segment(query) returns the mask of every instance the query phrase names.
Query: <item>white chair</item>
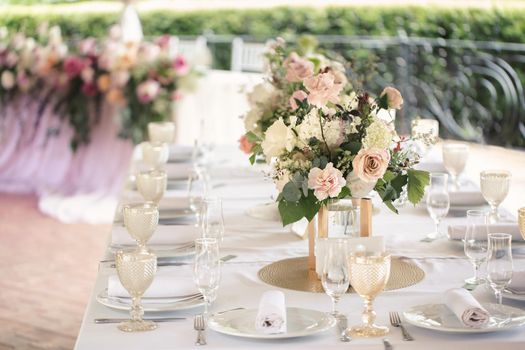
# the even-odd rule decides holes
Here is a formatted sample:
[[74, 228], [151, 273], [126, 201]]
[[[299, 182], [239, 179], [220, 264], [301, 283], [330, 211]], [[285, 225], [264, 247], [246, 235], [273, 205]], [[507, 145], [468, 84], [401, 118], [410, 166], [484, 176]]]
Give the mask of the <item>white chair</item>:
[[231, 71], [244, 72], [263, 72], [265, 67], [264, 55], [267, 50], [267, 45], [264, 43], [247, 43], [241, 38], [234, 38], [232, 42], [231, 67]]

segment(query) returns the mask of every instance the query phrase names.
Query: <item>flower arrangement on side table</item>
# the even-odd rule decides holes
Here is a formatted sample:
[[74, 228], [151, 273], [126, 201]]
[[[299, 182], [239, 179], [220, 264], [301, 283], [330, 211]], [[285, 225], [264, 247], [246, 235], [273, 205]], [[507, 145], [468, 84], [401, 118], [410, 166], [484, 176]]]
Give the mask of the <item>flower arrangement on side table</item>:
[[245, 117], [246, 134], [241, 137], [241, 149], [252, 154], [250, 159], [253, 164], [257, 157], [264, 157], [272, 166], [272, 177], [280, 194], [277, 199], [279, 210], [284, 226], [306, 217], [310, 222], [328, 200], [348, 197], [362, 198], [372, 191], [377, 192], [383, 201], [392, 211], [397, 212], [393, 202], [399, 198], [405, 187], [410, 202], [416, 204], [422, 199], [425, 187], [429, 182], [429, 173], [412, 168], [419, 160], [419, 155], [395, 132], [392, 113], [401, 108], [403, 100], [399, 90], [387, 86], [377, 98], [366, 92], [353, 90], [346, 77], [344, 65], [340, 62], [310, 50], [289, 49], [281, 38], [269, 47], [267, 55], [270, 74], [264, 82], [256, 86], [248, 96], [252, 108]]

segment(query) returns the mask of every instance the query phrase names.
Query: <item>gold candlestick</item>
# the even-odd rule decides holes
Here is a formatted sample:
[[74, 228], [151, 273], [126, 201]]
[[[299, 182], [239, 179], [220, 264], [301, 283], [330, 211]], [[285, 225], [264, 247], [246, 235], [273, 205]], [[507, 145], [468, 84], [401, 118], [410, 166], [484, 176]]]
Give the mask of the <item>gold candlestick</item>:
[[360, 205], [360, 237], [370, 237], [372, 234], [372, 202], [370, 198], [362, 198]]

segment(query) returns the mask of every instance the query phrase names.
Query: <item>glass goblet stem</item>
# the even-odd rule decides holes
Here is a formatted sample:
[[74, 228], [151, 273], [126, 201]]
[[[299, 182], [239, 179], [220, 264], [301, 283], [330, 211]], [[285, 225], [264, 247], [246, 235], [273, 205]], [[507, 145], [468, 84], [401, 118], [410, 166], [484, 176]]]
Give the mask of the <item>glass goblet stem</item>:
[[502, 291], [500, 289], [496, 289], [495, 291], [495, 295], [498, 303], [500, 305], [502, 305]]
[[365, 307], [362, 314], [362, 320], [364, 324], [368, 327], [372, 327], [376, 317], [376, 313], [373, 309], [373, 299], [369, 298], [365, 298], [364, 301]]
[[132, 321], [136, 322], [140, 322], [144, 313], [143, 309], [140, 302], [141, 301], [141, 297], [132, 297], [132, 308], [131, 306], [130, 314]]
[[337, 316], [339, 313], [337, 309], [338, 303], [341, 300], [339, 299], [341, 298], [333, 296], [335, 297], [331, 297], [332, 301], [332, 310], [331, 315], [333, 316]]

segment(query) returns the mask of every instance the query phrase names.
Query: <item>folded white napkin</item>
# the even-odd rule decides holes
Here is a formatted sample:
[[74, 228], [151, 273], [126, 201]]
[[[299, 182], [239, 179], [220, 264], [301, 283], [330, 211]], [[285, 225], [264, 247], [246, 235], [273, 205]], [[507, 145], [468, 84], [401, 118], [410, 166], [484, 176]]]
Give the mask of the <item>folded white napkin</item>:
[[[522, 237], [517, 223], [501, 223], [497, 224], [488, 224], [488, 233], [506, 233], [512, 235], [512, 241], [524, 241], [523, 237]], [[464, 239], [467, 227], [466, 225], [448, 225], [448, 234], [450, 239], [455, 240], [459, 240]]]
[[164, 165], [164, 168], [167, 174], [168, 179], [187, 179], [194, 170], [193, 164], [189, 163], [168, 163]]
[[[157, 270], [157, 273], [152, 283], [143, 296], [145, 298], [162, 298], [171, 297], [175, 298], [179, 297], [183, 297], [191, 294], [198, 293], [198, 291], [193, 280], [192, 266], [177, 266], [175, 267], [164, 267]], [[129, 294], [119, 281], [118, 274], [108, 276], [108, 296], [117, 297], [129, 297]]]
[[456, 316], [465, 326], [472, 328], [480, 328], [489, 323], [490, 315], [471, 294], [470, 292], [462, 288], [456, 288], [445, 291], [444, 295], [444, 303]]
[[[199, 230], [197, 227], [190, 225], [159, 225], [153, 235], [148, 242], [149, 245], [157, 245], [182, 244], [194, 241], [195, 239], [199, 237]], [[114, 226], [112, 230], [111, 240], [112, 244], [119, 245], [132, 245], [136, 244], [125, 228], [121, 226]]]
[[[159, 210], [161, 211], [178, 210], [182, 210], [189, 209], [190, 205], [189, 202], [189, 198], [185, 196], [167, 196], [166, 195], [160, 200], [159, 205]], [[121, 200], [122, 204], [127, 203], [139, 203], [144, 202], [142, 195], [136, 191], [132, 191], [127, 198]]]
[[513, 270], [512, 279], [510, 283], [507, 288], [508, 289], [513, 292], [519, 294], [525, 294], [525, 270], [520, 270], [522, 271], [514, 271]]
[[192, 157], [194, 148], [192, 146], [171, 144], [169, 150], [169, 159], [173, 161], [179, 161], [190, 160]]
[[271, 334], [286, 333], [287, 328], [286, 323], [286, 314], [285, 297], [283, 292], [275, 290], [264, 292], [261, 298], [258, 311], [255, 322], [255, 329], [266, 334]]
[[481, 206], [487, 204], [483, 196], [479, 190], [475, 189], [461, 189], [458, 191], [449, 191], [449, 195], [450, 201], [451, 206]]

